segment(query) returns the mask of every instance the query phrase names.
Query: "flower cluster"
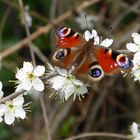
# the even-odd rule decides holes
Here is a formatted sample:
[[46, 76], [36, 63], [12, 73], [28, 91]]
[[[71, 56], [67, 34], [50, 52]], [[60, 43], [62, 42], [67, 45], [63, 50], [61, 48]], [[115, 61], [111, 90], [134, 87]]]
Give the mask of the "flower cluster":
[[[41, 75], [42, 77], [45, 71], [45, 67], [40, 65], [34, 68], [32, 64], [29, 62], [24, 62], [23, 65], [23, 67], [17, 70], [16, 75], [15, 75], [18, 80], [17, 79], [16, 84], [18, 84], [15, 92], [19, 92], [19, 91], [23, 90], [27, 92], [34, 91], [34, 93], [36, 92], [43, 91], [44, 89], [44, 84], [42, 80], [40, 78]], [[23, 105], [24, 101], [24, 99], [23, 94], [20, 95], [12, 99], [7, 100], [0, 104], [0, 122], [2, 122], [4, 120], [6, 124], [10, 125], [14, 123], [15, 119], [16, 118], [21, 119], [25, 119], [26, 117], [26, 115], [25, 108], [27, 112], [29, 108], [28, 107], [24, 108], [24, 107], [29, 104]], [[2, 90], [2, 84], [0, 81], [0, 99], [3, 98], [4, 93]]]
[[94, 41], [94, 45], [99, 45], [104, 47], [108, 47], [112, 45], [113, 41], [112, 39], [107, 38], [103, 40], [101, 39], [103, 38], [99, 37], [96, 30], [92, 29], [92, 30], [91, 34], [87, 29], [84, 34], [85, 35], [83, 35], [86, 41], [90, 41], [88, 40], [93, 39]]
[[56, 73], [57, 71], [57, 75], [49, 79], [48, 80], [49, 84], [51, 84], [53, 89], [57, 92], [54, 93], [63, 101], [67, 101], [70, 96], [73, 95], [73, 100], [75, 100], [77, 95], [79, 98], [80, 101], [82, 96], [83, 97], [84, 97], [83, 95], [88, 92], [88, 91], [84, 83], [81, 81], [77, 79], [76, 78], [76, 77], [72, 75], [72, 70], [67, 71], [67, 70], [59, 68], [60, 67], [54, 67]]
[[134, 53], [133, 61], [134, 67], [132, 69], [132, 74], [134, 77], [134, 81], [137, 81], [137, 79], [140, 83], [140, 34], [136, 33], [132, 33], [132, 37], [134, 41], [134, 43], [127, 43], [127, 45], [126, 46], [129, 51]]
[[[18, 96], [12, 100], [5, 101], [5, 103], [0, 104], [0, 122], [2, 122], [4, 118], [5, 123], [9, 125], [13, 124], [15, 120], [15, 118], [25, 119], [26, 117], [26, 113], [23, 107], [24, 100], [23, 95], [20, 95]], [[3, 94], [2, 88], [2, 84], [0, 81], [0, 98], [2, 98], [4, 93]]]
[[135, 140], [140, 140], [140, 132], [138, 124], [135, 122], [134, 121], [130, 127], [130, 130], [132, 134], [132, 139]]
[[32, 89], [33, 88], [38, 91], [43, 91], [44, 89], [44, 84], [40, 78], [39, 78], [41, 75], [42, 77], [45, 71], [45, 67], [43, 66], [38, 66], [35, 68], [33, 68], [33, 65], [29, 62], [24, 62], [23, 64], [23, 68], [18, 69], [16, 73], [16, 77], [18, 80], [16, 83], [18, 84], [17, 89], [17, 91], [21, 89], [28, 91]]

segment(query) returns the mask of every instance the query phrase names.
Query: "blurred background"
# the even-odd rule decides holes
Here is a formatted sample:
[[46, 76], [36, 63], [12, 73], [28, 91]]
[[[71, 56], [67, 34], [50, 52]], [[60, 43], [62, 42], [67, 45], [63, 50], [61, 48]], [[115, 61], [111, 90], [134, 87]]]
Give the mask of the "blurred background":
[[[90, 0], [86, 2], [95, 1], [87, 7], [79, 8], [86, 0], [41, 0], [37, 1], [29, 0], [23, 0], [25, 6], [26, 4], [26, 9], [29, 13], [30, 28], [31, 36], [34, 35], [33, 40], [33, 46], [35, 50], [37, 64], [45, 65], [45, 63], [50, 57], [52, 50], [54, 50], [55, 38], [55, 32], [57, 28], [64, 26], [69, 27], [83, 35], [85, 30], [95, 28], [103, 38], [111, 38], [115, 40], [111, 48], [117, 50], [122, 49], [126, 49], [126, 42], [132, 42], [131, 33], [140, 31], [140, 0]], [[133, 79], [128, 77], [124, 78], [120, 73], [111, 77], [105, 77], [101, 82], [97, 83], [93, 87], [89, 89], [89, 93], [82, 101], [76, 100], [74, 103], [71, 99], [64, 103], [60, 103], [60, 101], [53, 98], [49, 98], [50, 93], [47, 88], [44, 96], [49, 119], [49, 122], [53, 140], [61, 140], [68, 137], [86, 132], [103, 132], [101, 131], [126, 134], [130, 134], [129, 127], [133, 121], [140, 122], [140, 101], [139, 103], [140, 95], [140, 83], [133, 83]], [[31, 61], [29, 50], [26, 40], [22, 40], [27, 36], [24, 27], [20, 10], [17, 0], [0, 0], [0, 75], [0, 79], [4, 85], [5, 96], [14, 91], [14, 84], [8, 81], [15, 79], [14, 75], [15, 68], [22, 66], [23, 61]], [[39, 101], [29, 96], [26, 97], [26, 102], [31, 101], [32, 112], [27, 114], [28, 118], [24, 121], [16, 122], [13, 126], [8, 126], [2, 122], [0, 125], [0, 140], [46, 140], [46, 133], [41, 109]], [[108, 140], [113, 138], [95, 137], [87, 138], [84, 140]], [[14, 51], [10, 48], [16, 48]], [[69, 15], [65, 15], [68, 11]]]

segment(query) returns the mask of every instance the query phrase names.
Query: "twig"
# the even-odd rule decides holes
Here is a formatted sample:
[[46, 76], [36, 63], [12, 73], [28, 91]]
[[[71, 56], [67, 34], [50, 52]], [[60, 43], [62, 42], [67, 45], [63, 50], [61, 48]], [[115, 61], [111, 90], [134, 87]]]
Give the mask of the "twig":
[[[30, 10], [30, 12], [29, 12], [31, 16], [33, 16], [39, 20], [43, 21], [44, 23], [48, 23], [48, 19], [44, 16], [43, 16], [40, 14], [34, 11]], [[7, 0], [1, 0], [2, 2], [18, 10], [19, 10], [19, 6], [11, 1]]]
[[65, 139], [66, 140], [72, 140], [81, 139], [87, 137], [102, 137], [100, 136], [105, 137], [111, 137], [123, 139], [131, 139], [131, 137], [126, 135], [114, 133], [104, 132], [92, 132], [94, 133], [90, 133], [78, 134], [80, 135], [70, 137]]
[[38, 46], [37, 46], [34, 44], [32, 44], [34, 51], [41, 61], [45, 64], [49, 62], [49, 61], [46, 56], [42, 53]]
[[[54, 20], [56, 17], [55, 18], [56, 14], [56, 11], [57, 7], [56, 9], [58, 2], [58, 0], [52, 0], [50, 8], [50, 20]], [[55, 29], [52, 29], [50, 33], [50, 41], [51, 47], [55, 39], [53, 36], [54, 36]]]
[[[28, 39], [27, 37], [28, 40], [30, 52], [33, 64], [34, 68], [36, 66], [36, 62], [33, 48], [32, 47], [31, 35], [30, 34], [29, 28], [25, 14], [24, 10], [24, 6], [23, 5], [22, 0], [18, 0], [19, 2], [19, 6], [20, 4], [21, 11], [23, 14], [24, 20], [25, 28], [27, 35]], [[41, 107], [43, 112], [43, 116], [45, 123], [47, 136], [48, 140], [51, 140], [51, 134], [49, 128], [48, 118], [47, 113], [45, 108], [45, 104], [43, 99], [43, 95], [40, 95], [40, 99]]]
[[30, 51], [31, 57], [33, 64], [34, 68], [36, 66], [35, 55], [34, 56], [34, 51], [32, 47], [32, 44], [30, 34], [28, 23], [25, 15], [25, 11], [22, 0], [18, 0], [21, 11], [21, 12], [23, 16], [25, 28], [27, 35], [28, 43]]
[[[74, 13], [72, 12], [74, 11], [70, 10], [61, 15], [56, 19], [54, 20], [50, 23], [42, 27], [41, 27], [35, 31], [35, 32], [31, 34], [30, 39], [33, 40], [40, 36], [41, 35], [49, 32], [53, 27], [69, 17]], [[0, 53], [0, 55], [1, 59], [2, 59], [15, 52], [20, 49], [28, 43], [28, 37], [25, 38], [13, 46], [7, 49]], [[76, 10], [77, 12], [82, 10], [86, 8], [99, 1], [101, 0], [87, 0], [89, 1], [85, 1], [81, 4], [74, 8], [75, 12]]]
[[42, 92], [40, 96], [40, 101], [43, 114], [43, 116], [45, 123], [47, 136], [47, 140], [51, 140], [52, 138], [51, 137], [51, 133], [49, 128], [49, 124], [48, 117], [45, 105], [43, 98]]
[[18, 92], [15, 92], [7, 96], [2, 98], [1, 100], [0, 98], [0, 104], [5, 103], [5, 101], [10, 100], [11, 100], [24, 93], [24, 90], [22, 90]]
[[136, 3], [124, 11], [124, 13], [123, 13], [115, 20], [114, 21], [110, 27], [114, 30], [115, 28], [115, 30], [118, 28], [116, 28], [119, 24], [122, 19], [128, 14], [132, 11], [133, 11], [139, 7], [140, 5], [140, 0], [138, 0]]
[[113, 82], [114, 79], [115, 82], [115, 77], [113, 80], [112, 78], [112, 80], [108, 82], [108, 85], [104, 88], [106, 89], [102, 89], [102, 95], [101, 93], [100, 98], [99, 96], [95, 103], [93, 108], [92, 109], [90, 114], [91, 114], [88, 118], [86, 123], [85, 130], [85, 131], [89, 131], [89, 130], [91, 127], [93, 123], [94, 122], [99, 109], [102, 104], [103, 101], [106, 97], [108, 92], [108, 88], [110, 88], [112, 86]]
[[4, 29], [4, 27], [8, 17], [11, 10], [11, 6], [9, 6], [5, 11], [5, 12], [2, 18], [1, 17], [0, 30], [0, 51], [2, 48], [1, 49], [2, 45], [1, 47], [2, 44], [2, 37]]
[[52, 135], [55, 135], [56, 134], [59, 127], [62, 123], [63, 121], [66, 117], [70, 111], [73, 104], [73, 102], [69, 100], [70, 101], [65, 102], [65, 105], [63, 104], [62, 103], [60, 107], [57, 103], [57, 107], [58, 107], [55, 111], [55, 113], [53, 113], [53, 117], [51, 113], [51, 117], [50, 115], [51, 118], [51, 122], [50, 120], [51, 126], [50, 124], [51, 128]]

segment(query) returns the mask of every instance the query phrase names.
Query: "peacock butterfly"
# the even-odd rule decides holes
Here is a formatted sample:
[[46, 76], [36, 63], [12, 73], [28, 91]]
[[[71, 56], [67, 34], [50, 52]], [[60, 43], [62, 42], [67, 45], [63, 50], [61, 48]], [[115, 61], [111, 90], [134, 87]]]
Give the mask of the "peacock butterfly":
[[73, 66], [75, 67], [74, 71], [73, 72], [78, 78], [84, 80], [97, 81], [101, 80], [104, 76], [105, 74], [110, 75], [111, 75], [117, 72], [123, 71], [128, 72], [131, 70], [132, 66], [133, 65], [131, 60], [124, 54], [120, 53], [119, 52], [108, 48], [102, 47], [99, 45], [94, 45], [94, 40], [92, 39], [86, 42], [84, 38], [79, 35], [79, 33], [75, 32], [72, 29], [65, 27], [61, 28], [59, 28], [56, 32], [57, 42], [56, 46], [58, 46], [58, 48], [54, 53], [52, 57], [52, 60], [53, 64], [62, 68], [69, 69]]

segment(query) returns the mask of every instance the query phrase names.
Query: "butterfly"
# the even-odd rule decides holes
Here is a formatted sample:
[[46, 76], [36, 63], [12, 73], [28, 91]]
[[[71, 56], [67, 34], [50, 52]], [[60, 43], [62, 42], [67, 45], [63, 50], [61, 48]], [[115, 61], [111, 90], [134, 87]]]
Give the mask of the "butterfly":
[[114, 50], [98, 45], [94, 45], [94, 39], [89, 39], [89, 41], [86, 41], [79, 33], [74, 31], [71, 28], [63, 27], [57, 30], [55, 34], [57, 39], [56, 47], [58, 48], [54, 53], [52, 57], [52, 61], [55, 66], [58, 66], [62, 68], [69, 69], [73, 66], [75, 68], [73, 72], [76, 76], [78, 78], [86, 81], [88, 80], [92, 82], [95, 81], [99, 81], [103, 78], [105, 74], [107, 75], [111, 75], [118, 72], [122, 71], [129, 72], [133, 66], [132, 62], [126, 55]]

